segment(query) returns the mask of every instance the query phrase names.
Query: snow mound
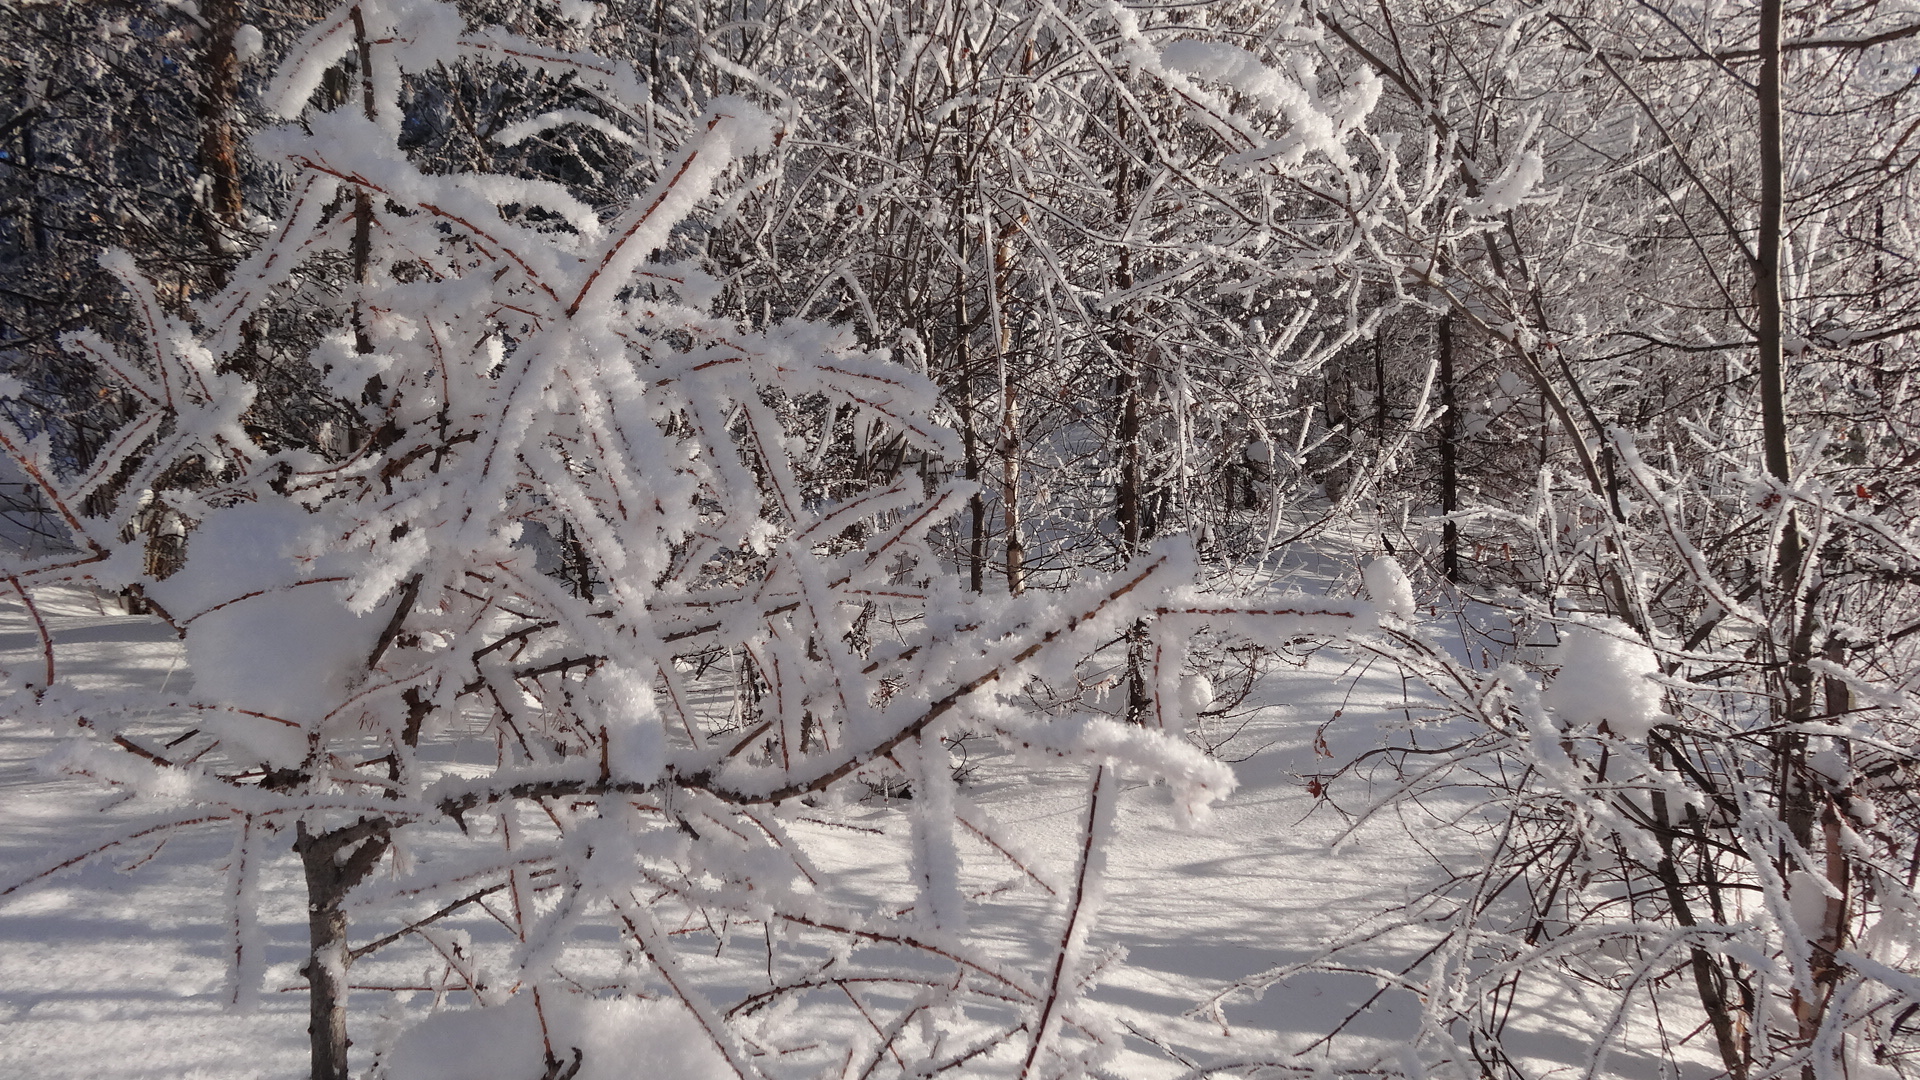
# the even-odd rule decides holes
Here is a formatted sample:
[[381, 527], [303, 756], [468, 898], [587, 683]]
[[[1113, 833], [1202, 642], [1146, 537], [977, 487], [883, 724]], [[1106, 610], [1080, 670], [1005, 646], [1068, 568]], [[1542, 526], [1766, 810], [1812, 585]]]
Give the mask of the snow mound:
[[[568, 1067], [577, 1048], [582, 1064], [574, 1080], [630, 1080], [635, 1076], [679, 1080], [737, 1080], [737, 1076], [693, 1015], [677, 1002], [639, 999], [589, 1000], [567, 995], [544, 994], [542, 1005], [555, 1055]], [[448, 1011], [435, 1014], [402, 1035], [387, 1058], [384, 1080], [528, 1080], [546, 1073], [540, 1024], [530, 993], [524, 993], [497, 1007]]]
[[244, 65], [259, 57], [264, 51], [264, 34], [255, 26], [249, 23], [243, 25], [236, 30], [233, 39], [235, 58]]

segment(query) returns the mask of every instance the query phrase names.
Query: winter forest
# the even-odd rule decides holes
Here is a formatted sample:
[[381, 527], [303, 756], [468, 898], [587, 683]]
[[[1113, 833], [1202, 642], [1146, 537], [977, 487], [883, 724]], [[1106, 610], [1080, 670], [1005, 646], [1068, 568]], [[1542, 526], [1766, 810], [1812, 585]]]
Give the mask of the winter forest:
[[1920, 0], [344, 0], [4, 0], [0, 42], [0, 1076], [366, 1080], [1281, 1080], [1920, 1080]]

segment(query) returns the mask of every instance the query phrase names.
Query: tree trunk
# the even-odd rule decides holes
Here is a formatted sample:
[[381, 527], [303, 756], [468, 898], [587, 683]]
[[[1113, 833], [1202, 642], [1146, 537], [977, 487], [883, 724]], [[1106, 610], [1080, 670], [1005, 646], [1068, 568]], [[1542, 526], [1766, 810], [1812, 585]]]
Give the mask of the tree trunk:
[[[1784, 365], [1784, 303], [1781, 286], [1781, 253], [1784, 239], [1783, 64], [1782, 35], [1783, 0], [1762, 0], [1759, 25], [1758, 122], [1760, 149], [1760, 218], [1754, 263], [1764, 463], [1768, 474], [1783, 487], [1792, 483]], [[1813, 995], [1805, 999], [1795, 992], [1793, 1007], [1810, 1054], [1843, 971], [1834, 954], [1844, 944], [1850, 868], [1840, 842], [1841, 823], [1831, 796], [1816, 789], [1818, 782], [1807, 760], [1807, 737], [1798, 733], [1777, 737], [1774, 746], [1783, 820], [1803, 851], [1820, 853], [1824, 867], [1805, 866], [1807, 874], [1823, 873], [1841, 896], [1826, 897], [1819, 926], [1800, 928], [1812, 936]], [[1797, 725], [1813, 717], [1816, 677], [1812, 666], [1819, 585], [1807, 583], [1808, 557], [1796, 510], [1787, 510], [1774, 577], [1778, 590], [1773, 608], [1787, 638], [1783, 688], [1775, 700], [1776, 715], [1783, 725]], [[1811, 1080], [1822, 1071], [1811, 1058], [1802, 1068], [1802, 1080]], [[1814, 847], [1815, 821], [1820, 824], [1823, 844]], [[1846, 701], [1845, 690], [1829, 695], [1830, 703]]]
[[1142, 445], [1141, 374], [1136, 353], [1137, 340], [1129, 333], [1123, 343], [1122, 366], [1118, 382], [1119, 412], [1117, 435], [1120, 463], [1115, 512], [1123, 555], [1131, 557], [1142, 551], [1149, 534], [1144, 512], [1144, 457]]
[[[1689, 948], [1689, 963], [1696, 991], [1714, 1035], [1716, 1045], [1730, 1080], [1745, 1080], [1749, 1072], [1748, 1050], [1743, 1033], [1746, 1026], [1745, 1018], [1736, 1016], [1732, 992], [1735, 988], [1718, 962], [1708, 951], [1695, 944]], [[1681, 879], [1676, 858], [1674, 838], [1678, 833], [1671, 818], [1666, 793], [1657, 790], [1649, 795], [1655, 828], [1651, 830], [1660, 853], [1654, 875], [1660, 883], [1672, 917], [1682, 928], [1699, 925], [1687, 898], [1686, 883]], [[1658, 768], [1662, 753], [1649, 745], [1649, 760]]]
[[1780, 260], [1782, 234], [1784, 165], [1781, 138], [1781, 0], [1763, 0], [1760, 17], [1759, 128], [1760, 150], [1760, 216], [1756, 258], [1754, 266], [1765, 465], [1770, 475], [1784, 483], [1791, 479], [1785, 415]]
[[1373, 390], [1373, 433], [1377, 444], [1384, 446], [1387, 438], [1388, 424], [1388, 398], [1386, 385], [1384, 347], [1383, 339], [1385, 332], [1384, 326], [1376, 331], [1371, 343], [1372, 351], [1374, 383]]
[[[1138, 358], [1138, 338], [1129, 330], [1123, 343], [1119, 435], [1121, 458], [1120, 480], [1116, 509], [1124, 556], [1131, 559], [1143, 552], [1152, 532], [1145, 510], [1141, 405], [1141, 373]], [[1137, 620], [1127, 633], [1127, 670], [1128, 690], [1126, 718], [1129, 723], [1145, 724], [1152, 709], [1152, 696], [1149, 691], [1147, 651], [1151, 643], [1145, 620]], [[1125, 273], [1125, 255], [1121, 264]]]
[[306, 883], [309, 920], [309, 954], [304, 970], [309, 982], [311, 1080], [349, 1080], [346, 1016], [348, 992], [347, 973], [353, 958], [347, 942], [347, 921], [343, 904], [350, 890], [371, 871], [388, 848], [389, 822], [362, 818], [354, 825], [314, 835], [303, 821], [298, 823], [294, 848], [301, 859]]
[[[1760, 66], [1758, 85], [1760, 157], [1760, 217], [1754, 268], [1757, 317], [1764, 462], [1769, 475], [1784, 486], [1792, 482], [1785, 399], [1781, 250], [1784, 230], [1784, 167], [1782, 137], [1782, 68], [1781, 25], [1783, 0], [1763, 0], [1760, 15]], [[1797, 515], [1790, 511], [1784, 527], [1775, 575], [1781, 593], [1775, 607], [1787, 628], [1788, 652], [1785, 722], [1796, 723], [1811, 715], [1814, 686], [1808, 604], [1802, 586], [1804, 554]]]
[[203, 81], [198, 106], [201, 128], [197, 154], [199, 171], [211, 182], [202, 212], [203, 233], [211, 260], [211, 284], [216, 290], [225, 284], [227, 263], [243, 208], [234, 119], [239, 99], [240, 69], [234, 38], [242, 23], [240, 0], [208, 0], [199, 8], [206, 23], [207, 44], [203, 62]]
[[1457, 583], [1460, 579], [1459, 544], [1458, 527], [1452, 516], [1458, 509], [1457, 442], [1459, 430], [1454, 358], [1454, 316], [1450, 310], [1439, 319], [1437, 334], [1440, 391], [1442, 411], [1439, 420], [1439, 445], [1441, 508], [1444, 516], [1442, 564], [1444, 575], [1449, 582]]
[[[1153, 530], [1146, 511], [1142, 352], [1135, 311], [1130, 304], [1122, 313], [1118, 352], [1120, 367], [1117, 389], [1119, 415], [1116, 433], [1120, 462], [1115, 511], [1123, 557], [1130, 559], [1142, 554]], [[1128, 290], [1136, 283], [1130, 248], [1123, 243], [1133, 214], [1131, 158], [1124, 141], [1128, 127], [1125, 107], [1117, 107], [1116, 130], [1122, 140], [1120, 163], [1113, 188], [1117, 228], [1123, 239], [1114, 274], [1115, 289]], [[1127, 633], [1127, 701], [1125, 718], [1129, 723], [1145, 724], [1152, 709], [1152, 695], [1149, 690], [1147, 653], [1150, 637], [1145, 620], [1137, 620]]]
[[955, 197], [955, 215], [956, 269], [954, 299], [954, 325], [957, 380], [955, 399], [964, 448], [964, 475], [974, 486], [969, 500], [970, 522], [968, 557], [969, 588], [976, 593], [983, 592], [986, 551], [986, 509], [983, 495], [978, 485], [982, 465], [976, 414], [972, 394], [974, 370], [970, 338], [970, 312], [967, 298], [968, 232], [965, 224], [964, 197]]
[[[365, 187], [355, 189], [354, 230], [349, 250], [356, 282], [363, 285], [371, 282], [371, 224], [373, 211], [371, 195]], [[376, 102], [371, 72], [372, 63], [371, 44], [367, 35], [361, 9], [357, 5], [349, 12], [354, 27], [362, 92], [362, 109], [367, 120], [376, 120]], [[367, 330], [363, 305], [357, 302], [353, 314], [353, 323], [357, 354], [368, 355], [375, 350]]]
[[[353, 960], [347, 941], [346, 896], [383, 856], [389, 844], [389, 822], [362, 818], [355, 825], [314, 835], [304, 821], [298, 822], [294, 849], [303, 861], [309, 919], [309, 954], [304, 970], [309, 982], [311, 1080], [348, 1080], [348, 1040], [346, 1025], [348, 989], [346, 974]], [[365, 188], [357, 188], [354, 197], [354, 232], [349, 246], [355, 281], [363, 286], [372, 280], [371, 227], [373, 212], [371, 196]], [[364, 116], [371, 121], [376, 116], [371, 47], [361, 10], [356, 5], [350, 13], [355, 35]], [[365, 356], [375, 350], [367, 331], [363, 306], [358, 300], [351, 315], [357, 352]]]
[[989, 299], [994, 331], [996, 377], [1001, 403], [998, 445], [1002, 471], [1002, 509], [1006, 539], [1006, 579], [1010, 595], [1021, 595], [1025, 590], [1024, 567], [1024, 541], [1021, 529], [1020, 502], [1021, 448], [1019, 430], [1019, 400], [1010, 369], [1009, 351], [1012, 343], [1012, 327], [1006, 316], [1004, 303], [1011, 259], [1011, 241], [1020, 226], [1017, 221], [1005, 227], [996, 241], [987, 237]]

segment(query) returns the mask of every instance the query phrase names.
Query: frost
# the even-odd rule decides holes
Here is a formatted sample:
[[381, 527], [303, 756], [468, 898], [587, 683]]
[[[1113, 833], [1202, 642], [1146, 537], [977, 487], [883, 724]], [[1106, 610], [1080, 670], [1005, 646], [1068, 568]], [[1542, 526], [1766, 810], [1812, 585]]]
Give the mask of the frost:
[[557, 0], [556, 7], [562, 17], [582, 27], [588, 27], [598, 20], [604, 11], [604, 5], [590, 0]]
[[505, 126], [492, 136], [494, 142], [503, 145], [514, 145], [551, 129], [567, 124], [575, 124], [591, 128], [625, 145], [632, 145], [635, 139], [607, 120], [583, 110], [561, 109], [547, 112], [535, 117]]
[[610, 664], [595, 671], [588, 681], [586, 718], [590, 724], [597, 719], [606, 735], [608, 763], [613, 775], [623, 780], [638, 783], [650, 783], [658, 777], [665, 763], [666, 747], [651, 681], [620, 665]]
[[[262, 944], [254, 922], [255, 822], [296, 842], [312, 911], [379, 913], [475, 892], [513, 933], [481, 963], [473, 942], [420, 922], [405, 939], [490, 1008], [434, 1014], [409, 1033], [394, 1015], [388, 1077], [561, 1075], [578, 1049], [582, 1075], [757, 1076], [767, 1018], [711, 998], [708, 945], [684, 937], [689, 928], [759, 927], [769, 971], [830, 957], [858, 996], [818, 1009], [808, 980], [772, 986], [766, 1011], [819, 1010], [824, 1031], [793, 1031], [796, 1054], [827, 1039], [885, 1060], [1032, 1029], [1032, 1053], [1070, 1059], [1087, 1029], [1075, 1003], [1117, 954], [1088, 951], [1122, 781], [1156, 782], [1177, 825], [1200, 825], [1239, 784], [1232, 768], [1182, 738], [1213, 696], [1208, 677], [1182, 678], [1184, 637], [1223, 624], [1259, 640], [1350, 632], [1367, 617], [1362, 604], [1220, 596], [1197, 585], [1206, 569], [1187, 537], [1166, 536], [1122, 566], [1027, 595], [966, 594], [943, 568], [932, 535], [963, 509], [975, 485], [941, 470], [967, 453], [935, 381], [840, 326], [791, 317], [757, 324], [713, 311], [726, 279], [682, 243], [747, 162], [773, 151], [783, 124], [746, 99], [721, 96], [688, 119], [622, 106], [625, 66], [462, 24], [456, 8], [429, 0], [365, 0], [318, 23], [277, 72], [268, 105], [291, 123], [257, 133], [253, 149], [289, 177], [282, 216], [191, 321], [178, 317], [125, 253], [103, 259], [130, 294], [138, 355], [84, 332], [64, 343], [134, 399], [122, 441], [96, 458], [73, 497], [126, 481], [94, 573], [132, 579], [181, 634], [193, 689], [99, 711], [42, 687], [49, 707], [117, 718], [140, 707], [192, 725], [163, 750], [220, 764], [181, 766], [104, 724], [51, 766], [204, 808], [208, 819], [240, 827], [228, 885], [236, 1005], [250, 999]], [[497, 138], [511, 144], [563, 124], [588, 126], [657, 154], [658, 170], [599, 204], [555, 181], [471, 169], [425, 170], [399, 146], [407, 80], [474, 61], [554, 74], [599, 96], [594, 111], [535, 103]], [[367, 272], [342, 286], [309, 360], [357, 437], [349, 453], [328, 430], [322, 451], [263, 445], [245, 417], [255, 386], [225, 359], [250, 346], [299, 268], [362, 244]], [[950, 747], [973, 733], [993, 740], [1008, 768], [1067, 766], [1095, 777], [1072, 884], [960, 796]], [[1027, 972], [973, 933], [981, 856], [1063, 906], [1072, 921], [1047, 970]], [[876, 829], [913, 900], [845, 880], [816, 815], [859, 798], [858, 787], [911, 797], [904, 837]], [[1123, 723], [1098, 703], [1103, 650], [1137, 631], [1164, 667], [1138, 678], [1155, 723]], [[366, 45], [372, 92], [331, 108], [315, 94], [330, 65]], [[840, 447], [924, 462], [822, 485], [822, 466]], [[339, 940], [313, 942], [305, 969], [344, 985], [359, 959]], [[895, 1011], [879, 1047], [833, 1027], [877, 1007]], [[184, 565], [163, 576], [141, 547], [153, 535], [184, 549]], [[599, 973], [575, 963], [588, 942], [615, 945]], [[1032, 1027], [992, 1028], [1007, 1007], [1046, 1014]], [[172, 481], [184, 460], [211, 480], [187, 491]], [[556, 987], [625, 988], [617, 1000], [594, 1001]]]
[[378, 611], [362, 615], [349, 609], [342, 587], [358, 562], [346, 552], [300, 561], [294, 557], [311, 547], [318, 522], [296, 503], [245, 503], [211, 515], [190, 538], [193, 556], [181, 571], [148, 587], [152, 596], [192, 626], [186, 644], [197, 696], [239, 711], [214, 714], [207, 721], [230, 739], [253, 750], [276, 768], [297, 765], [307, 752], [307, 734], [346, 697], [375, 644], [384, 621]]
[[1823, 740], [1829, 744], [1811, 752], [1808, 756], [1808, 767], [1831, 782], [1838, 788], [1844, 788], [1853, 780], [1853, 769], [1845, 754], [1831, 744], [1832, 740]]
[[[145, 248], [105, 255], [126, 323], [58, 339], [84, 383], [73, 414], [38, 367], [3, 385], [8, 485], [54, 501], [68, 550], [10, 559], [1, 712], [9, 728], [71, 737], [42, 767], [162, 808], [96, 846], [125, 866], [190, 830], [165, 856], [204, 859], [210, 937], [234, 973], [218, 1007], [325, 981], [405, 989], [354, 1048], [370, 1076], [1115, 1076], [1286, 1071], [1232, 995], [1262, 993], [1328, 1075], [1434, 1077], [1533, 1054], [1542, 1001], [1567, 1005], [1574, 1058], [1525, 1068], [1606, 1077], [1616, 1044], [1676, 1073], [1712, 1072], [1707, 986], [1737, 990], [1752, 1074], [1829, 1073], [1798, 997], [1840, 1043], [1903, 1008], [1912, 979], [1809, 938], [1824, 877], [1848, 902], [1848, 949], [1911, 968], [1908, 812], [1911, 629], [1897, 602], [1916, 561], [1897, 445], [1864, 402], [1888, 390], [1830, 350], [1899, 350], [1897, 284], [1828, 291], [1861, 223], [1790, 213], [1786, 259], [1807, 354], [1795, 401], [1832, 401], [1845, 423], [1790, 418], [1790, 483], [1756, 466], [1755, 384], [1725, 314], [1745, 279], [1669, 272], [1754, 240], [1694, 206], [1702, 176], [1739, 187], [1744, 141], [1693, 137], [1655, 155], [1671, 191], [1625, 182], [1672, 95], [1622, 103], [1637, 45], [1596, 16], [1593, 50], [1527, 5], [1394, 36], [1363, 6], [993, 5], [727, 23], [676, 6], [650, 27], [581, 0], [504, 11], [521, 33], [467, 23], [452, 2], [359, 0], [301, 30], [273, 23], [278, 52], [238, 228], [203, 238], [232, 268]], [[1205, 940], [1286, 966], [1226, 988], [1209, 1024], [1137, 1023], [1212, 960], [1169, 952]], [[29, 608], [108, 603], [124, 585], [145, 683], [102, 689], [100, 644]], [[65, 161], [88, 123], [45, 69], [23, 68], [21, 128]], [[1468, 435], [1445, 540], [1425, 525], [1436, 401]], [[1381, 534], [1423, 561], [1454, 540], [1463, 583], [1429, 621], [1401, 561], [1371, 556]], [[162, 44], [106, 22], [72, 61], [104, 81]], [[349, 936], [261, 972], [316, 914], [352, 916]], [[1150, 945], [1120, 996], [1086, 1000], [1126, 941]], [[125, 206], [73, 208], [134, 243], [150, 231]], [[1802, 544], [1805, 597], [1779, 571], [1790, 519]], [[1349, 880], [1390, 909], [1352, 920], [1335, 893]], [[1151, 536], [1121, 539], [1114, 507], [1134, 498]], [[1781, 820], [1796, 782], [1821, 820]], [[232, 39], [243, 61], [267, 45], [251, 26]], [[999, 555], [1027, 537], [1027, 579]], [[966, 563], [1009, 573], [970, 589]], [[1731, 24], [1700, 39], [1741, 51]]]
[[1271, 67], [1244, 49], [1221, 42], [1189, 38], [1169, 43], [1153, 54], [1144, 44], [1133, 50], [1136, 56], [1181, 90], [1195, 81], [1225, 86], [1283, 117], [1288, 128], [1276, 137], [1261, 139], [1256, 147], [1234, 154], [1230, 160], [1245, 167], [1269, 166], [1287, 170], [1300, 167], [1310, 154], [1318, 154], [1342, 168], [1352, 161], [1344, 143], [1375, 106], [1383, 89], [1378, 76], [1363, 68], [1339, 94], [1322, 94], [1315, 62], [1305, 52], [1290, 52]]
[[1814, 932], [1823, 924], [1829, 895], [1837, 895], [1831, 884], [1821, 877], [1803, 870], [1793, 870], [1787, 876], [1788, 896], [1791, 913], [1795, 923], [1805, 932]]

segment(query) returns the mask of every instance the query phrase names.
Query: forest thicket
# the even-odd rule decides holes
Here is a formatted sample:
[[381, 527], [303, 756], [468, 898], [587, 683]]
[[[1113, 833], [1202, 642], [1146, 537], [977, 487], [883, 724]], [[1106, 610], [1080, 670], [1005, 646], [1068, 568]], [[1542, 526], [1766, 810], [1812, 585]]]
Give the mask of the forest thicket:
[[[1323, 1058], [1198, 1060], [1187, 1075], [1529, 1076], [1504, 1039], [1515, 1006], [1573, 992], [1603, 1017], [1584, 1068], [1604, 1076], [1612, 1046], [1689, 1044], [1729, 1078], [1911, 1076], [1920, 1066], [1920, 711], [1920, 236], [1920, 4], [1907, 0], [613, 0], [14, 2], [0, 7], [0, 490], [17, 544], [0, 575], [28, 614], [47, 589], [101, 589], [178, 631], [193, 670], [193, 696], [72, 686], [44, 647], [6, 673], [6, 713], [75, 735], [57, 766], [152, 805], [126, 840], [226, 828], [235, 1004], [257, 992], [248, 867], [291, 848], [305, 875], [313, 1080], [393, 1065], [350, 1052], [350, 968], [379, 949], [432, 948], [452, 972], [469, 960], [434, 923], [491, 896], [512, 934], [472, 1004], [532, 1011], [548, 1080], [575, 1076], [594, 1052], [589, 1006], [691, 1049], [686, 1076], [1102, 1076], [1118, 1034], [1085, 999], [1110, 957], [1086, 947], [1119, 776], [1154, 779], [1196, 816], [1234, 785], [1204, 722], [1236, 709], [1285, 648], [1316, 642], [1399, 666], [1423, 704], [1327, 781], [1363, 785], [1376, 812], [1463, 787], [1481, 792], [1482, 854], [1382, 921], [1225, 993], [1352, 970], [1418, 995], [1420, 1029], [1394, 1051], [1328, 1036]], [[953, 749], [974, 739], [1037, 767], [1081, 762], [1090, 777], [1075, 864], [1044, 870], [972, 803]], [[910, 807], [912, 897], [835, 892], [793, 824], [858, 785]], [[1052, 903], [1060, 928], [1052, 958], [1020, 968], [968, 929], [978, 852]], [[754, 926], [766, 985], [726, 998], [704, 981], [689, 926]], [[1261, 568], [1289, 549], [1364, 563], [1362, 601], [1270, 589]], [[429, 750], [451, 732], [494, 740], [494, 765], [453, 774]], [[562, 973], [589, 923], [619, 942], [607, 971]], [[1377, 942], [1416, 929], [1434, 945], [1405, 970], [1371, 967]], [[359, 944], [358, 920], [406, 908], [398, 930]]]

